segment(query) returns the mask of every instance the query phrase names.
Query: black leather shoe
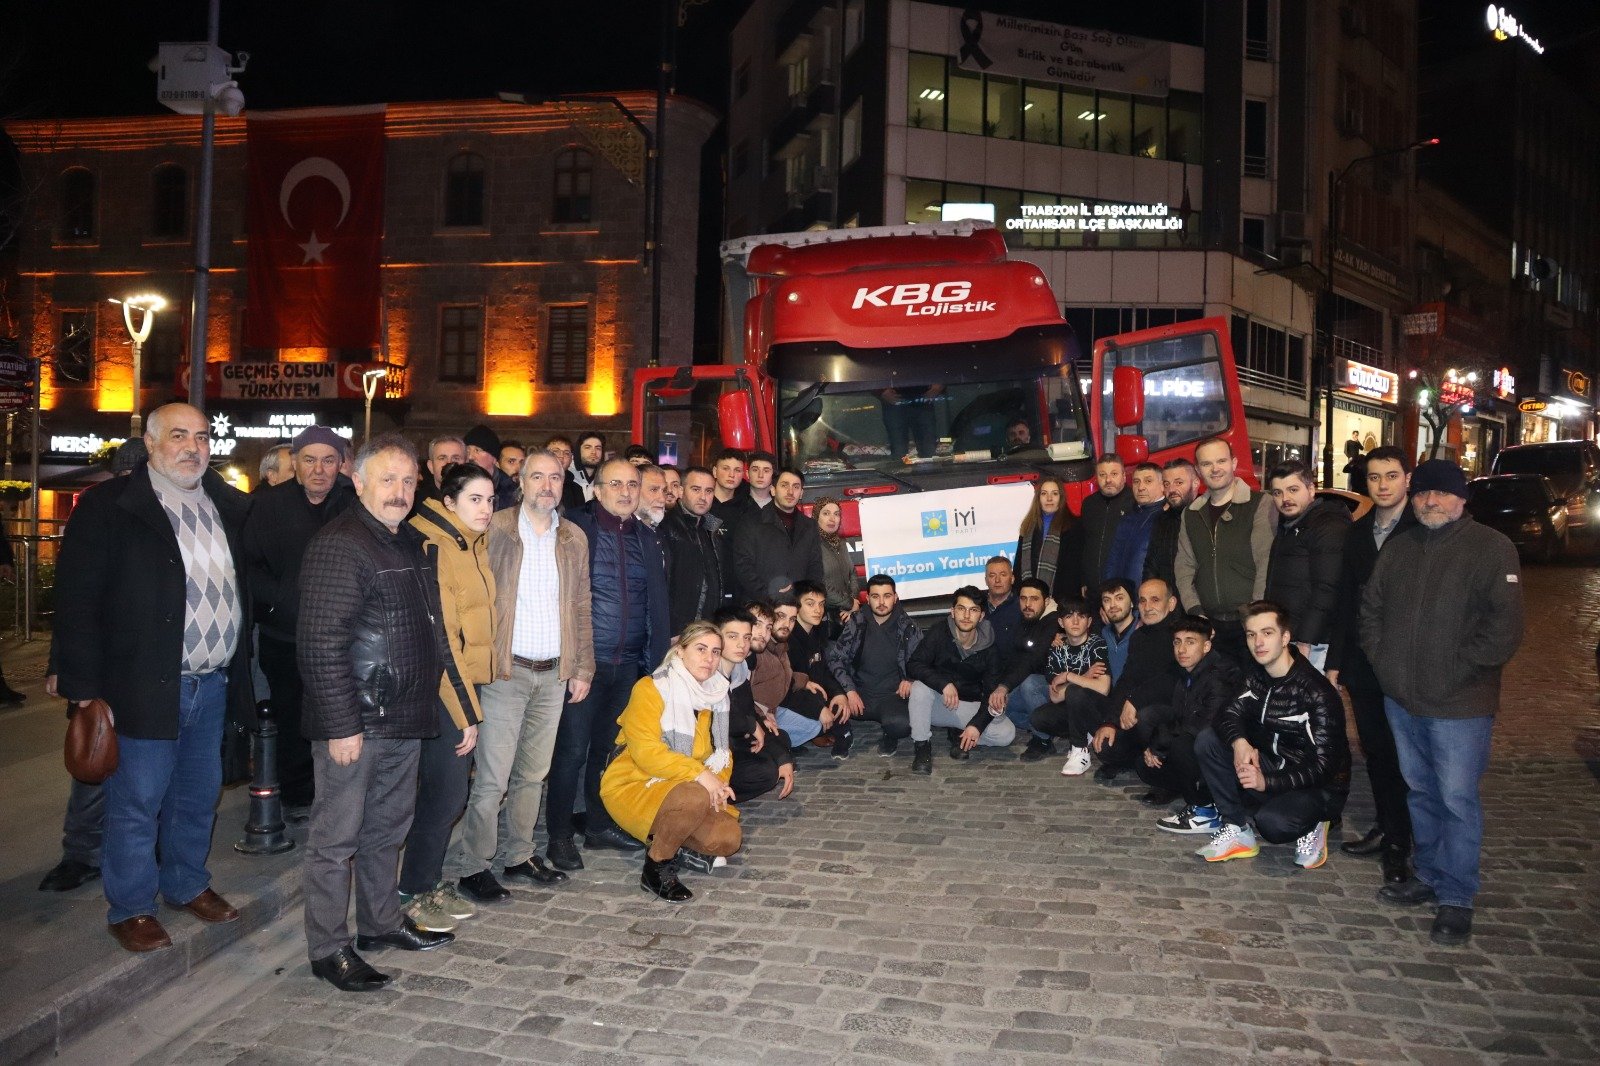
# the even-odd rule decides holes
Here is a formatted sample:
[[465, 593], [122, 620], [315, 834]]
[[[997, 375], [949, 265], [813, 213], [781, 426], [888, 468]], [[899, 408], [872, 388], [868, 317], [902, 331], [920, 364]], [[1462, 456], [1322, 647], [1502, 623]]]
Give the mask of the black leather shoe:
[[1437, 897], [1433, 888], [1417, 878], [1413, 877], [1397, 884], [1386, 884], [1378, 890], [1377, 895], [1380, 900], [1399, 906], [1410, 906], [1435, 903]]
[[1472, 925], [1472, 909], [1445, 905], [1438, 908], [1430, 933], [1431, 942], [1444, 946], [1461, 946], [1471, 939]]
[[26, 695], [8, 687], [0, 688], [0, 703], [11, 705], [20, 705], [26, 702]]
[[1179, 794], [1162, 788], [1151, 788], [1150, 790], [1142, 794], [1138, 798], [1141, 803], [1154, 807], [1163, 807], [1167, 806], [1177, 799]]
[[407, 916], [399, 928], [383, 934], [373, 935], [357, 935], [356, 948], [363, 950], [370, 950], [385, 946], [397, 947], [403, 950], [424, 951], [444, 946], [454, 941], [454, 933], [426, 931], [419, 927]]
[[75, 889], [101, 876], [100, 869], [75, 860], [65, 858], [47, 873], [38, 886], [39, 891], [65, 892]]
[[379, 972], [370, 965], [348, 945], [338, 952], [311, 962], [311, 970], [315, 976], [329, 982], [341, 991], [352, 992], [378, 991], [390, 982], [390, 976]]
[[1384, 832], [1381, 828], [1375, 825], [1368, 831], [1366, 835], [1356, 840], [1341, 843], [1340, 850], [1348, 854], [1360, 856], [1370, 856], [1378, 853], [1384, 849], [1386, 841]]
[[660, 862], [650, 860], [647, 855], [641, 877], [641, 886], [666, 901], [676, 903], [687, 902], [693, 898], [693, 892], [677, 879], [676, 859]]
[[526, 861], [518, 865], [504, 868], [503, 875], [508, 881], [526, 880], [534, 884], [551, 885], [562, 883], [568, 880], [567, 874], [559, 871], [548, 869], [537, 856], [532, 856]]
[[1049, 756], [1056, 754], [1053, 739], [1035, 736], [1030, 739], [1020, 757], [1020, 761], [1029, 763], [1040, 761]]
[[459, 879], [458, 886], [471, 900], [487, 904], [505, 903], [511, 899], [511, 894], [498, 881], [490, 871], [486, 870], [476, 874]]
[[931, 740], [927, 741], [914, 742], [914, 749], [911, 767], [911, 772], [917, 774], [932, 775]]
[[547, 849], [547, 858], [553, 866], [562, 871], [576, 871], [584, 869], [584, 862], [572, 837], [552, 838]]
[[631, 853], [645, 850], [644, 844], [615, 827], [608, 827], [598, 833], [586, 834], [584, 847], [592, 849], [599, 848]]
[[1384, 848], [1380, 854], [1384, 882], [1389, 885], [1398, 885], [1411, 879], [1412, 875], [1409, 852], [1404, 848], [1390, 845]]
[[959, 738], [951, 743], [949, 753], [951, 759], [961, 761], [968, 760], [971, 752], [961, 747]]

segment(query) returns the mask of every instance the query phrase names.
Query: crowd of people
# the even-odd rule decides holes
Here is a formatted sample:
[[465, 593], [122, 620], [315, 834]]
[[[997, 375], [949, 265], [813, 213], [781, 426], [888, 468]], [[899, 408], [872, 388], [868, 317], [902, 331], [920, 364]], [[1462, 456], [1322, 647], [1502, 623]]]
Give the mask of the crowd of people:
[[1262, 843], [1292, 845], [1300, 867], [1319, 868], [1344, 810], [1352, 765], [1339, 684], [1348, 691], [1374, 794], [1377, 824], [1342, 848], [1381, 859], [1383, 900], [1436, 907], [1434, 940], [1462, 944], [1470, 934], [1482, 825], [1478, 795], [1502, 668], [1521, 638], [1520, 572], [1510, 542], [1464, 515], [1465, 477], [1450, 463], [1411, 464], [1392, 447], [1365, 455], [1371, 510], [1354, 523], [1344, 502], [1317, 497], [1307, 467], [1286, 462], [1252, 490], [1222, 438], [1162, 467], [1105, 456], [1077, 516], [1060, 479], [1040, 477], [1012, 558], [997, 555], [926, 630], [901, 606], [892, 577], [858, 574], [842, 535], [844, 507], [826, 496], [803, 508], [804, 477], [767, 453], [723, 451], [710, 466], [663, 467], [636, 445], [611, 456], [600, 433], [513, 444], [484, 427], [431, 440], [422, 455], [400, 434], [377, 435], [359, 448], [319, 425], [263, 458], [261, 487], [245, 496], [210, 469], [207, 419], [190, 405], [158, 408], [117, 477], [85, 493], [68, 523], [60, 556], [49, 687], [76, 708], [103, 697], [114, 710], [121, 763], [103, 787], [74, 782], [61, 861], [40, 888], [64, 890], [103, 876], [111, 934], [130, 952], [170, 946], [157, 902], [217, 923], [239, 915], [212, 887], [206, 863], [218, 788], [239, 776], [236, 733], [264, 706], [278, 725], [279, 779], [288, 819], [305, 823], [305, 931], [313, 972], [345, 991], [375, 990], [388, 982], [359, 952], [443, 947], [461, 921], [511, 898], [508, 882], [553, 886], [579, 875], [593, 850], [640, 854], [642, 888], [672, 903], [694, 898], [680, 872], [713, 870], [742, 846], [737, 805], [790, 796], [803, 759], [850, 759], [864, 721], [877, 725], [876, 753], [931, 776], [938, 728], [954, 761], [1019, 741], [1025, 763], [1065, 754], [1065, 777], [1137, 775], [1156, 830], [1208, 837], [1196, 854], [1212, 863], [1255, 856]]

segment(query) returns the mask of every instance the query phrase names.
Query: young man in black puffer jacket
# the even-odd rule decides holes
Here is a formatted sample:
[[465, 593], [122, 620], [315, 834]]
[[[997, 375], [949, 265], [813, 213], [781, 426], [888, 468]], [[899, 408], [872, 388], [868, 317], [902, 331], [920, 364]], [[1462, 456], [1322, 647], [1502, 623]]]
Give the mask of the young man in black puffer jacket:
[[1174, 657], [1185, 676], [1175, 684], [1170, 704], [1164, 709], [1152, 709], [1152, 717], [1159, 719], [1135, 768], [1141, 780], [1149, 785], [1161, 803], [1169, 802], [1174, 793], [1183, 797], [1186, 807], [1157, 821], [1158, 828], [1174, 833], [1210, 833], [1221, 827], [1194, 750], [1199, 734], [1212, 724], [1219, 712], [1240, 695], [1243, 684], [1238, 668], [1213, 648], [1213, 627], [1204, 619], [1184, 616], [1172, 623]]
[[1329, 822], [1341, 812], [1349, 788], [1350, 764], [1343, 705], [1335, 687], [1294, 647], [1290, 621], [1281, 607], [1266, 601], [1249, 603], [1241, 617], [1256, 667], [1247, 672], [1245, 690], [1218, 714], [1211, 728], [1201, 733], [1194, 748], [1222, 824], [1209, 842], [1195, 853], [1209, 862], [1252, 857], [1260, 852], [1256, 834], [1269, 843], [1296, 842], [1296, 863], [1308, 870], [1319, 867], [1326, 860]]
[[914, 749], [912, 772], [931, 774], [931, 726], [938, 725], [961, 730], [950, 749], [951, 758], [966, 759], [975, 745], [1007, 747], [1015, 737], [1015, 726], [1005, 714], [1003, 704], [997, 712], [989, 706], [988, 697], [999, 683], [1004, 665], [994, 645], [992, 630], [982, 615], [986, 594], [974, 586], [964, 586], [954, 593], [950, 615], [943, 623], [935, 623], [907, 661], [907, 673], [912, 682], [908, 703]]
[[1317, 498], [1310, 468], [1301, 461], [1290, 461], [1273, 468], [1264, 482], [1279, 518], [1270, 553], [1265, 599], [1285, 607], [1293, 621], [1298, 649], [1320, 671], [1325, 670], [1329, 646], [1337, 629], [1342, 561], [1351, 525], [1350, 513], [1341, 500]]

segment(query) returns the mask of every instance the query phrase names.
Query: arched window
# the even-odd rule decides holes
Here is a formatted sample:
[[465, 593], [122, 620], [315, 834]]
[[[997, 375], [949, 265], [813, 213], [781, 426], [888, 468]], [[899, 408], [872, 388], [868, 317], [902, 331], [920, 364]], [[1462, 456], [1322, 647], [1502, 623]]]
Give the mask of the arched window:
[[461, 152], [454, 156], [447, 165], [444, 204], [444, 227], [480, 227], [484, 225], [485, 164], [483, 157], [471, 152]]
[[69, 241], [89, 241], [94, 239], [96, 232], [96, 182], [94, 174], [85, 168], [76, 167], [63, 172], [60, 181], [60, 238]]
[[554, 170], [554, 194], [552, 220], [558, 223], [586, 223], [592, 220], [593, 159], [589, 152], [573, 146], [556, 155]]
[[176, 164], [167, 163], [157, 167], [152, 176], [152, 198], [151, 235], [158, 238], [181, 238], [187, 235], [189, 223], [188, 210], [188, 177], [184, 168]]

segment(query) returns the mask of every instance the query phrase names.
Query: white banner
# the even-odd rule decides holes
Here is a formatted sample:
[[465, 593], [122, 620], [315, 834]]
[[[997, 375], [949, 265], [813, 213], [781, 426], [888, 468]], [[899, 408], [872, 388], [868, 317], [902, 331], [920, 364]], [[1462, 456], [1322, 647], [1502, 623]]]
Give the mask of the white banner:
[[224, 362], [216, 364], [221, 384], [216, 394], [221, 399], [244, 400], [306, 401], [337, 399], [340, 395], [339, 380], [340, 364], [320, 362], [292, 362], [246, 363]]
[[965, 70], [1060, 83], [1080, 88], [1124, 92], [1145, 96], [1167, 96], [1172, 67], [1170, 43], [1133, 36], [970, 10], [953, 11], [961, 41], [957, 58], [958, 65]]
[[859, 506], [863, 548], [868, 576], [881, 573], [894, 578], [901, 598], [948, 595], [963, 585], [982, 586], [986, 562], [995, 555], [1014, 556], [1019, 527], [1035, 492], [1030, 482], [1002, 485], [867, 498]]

